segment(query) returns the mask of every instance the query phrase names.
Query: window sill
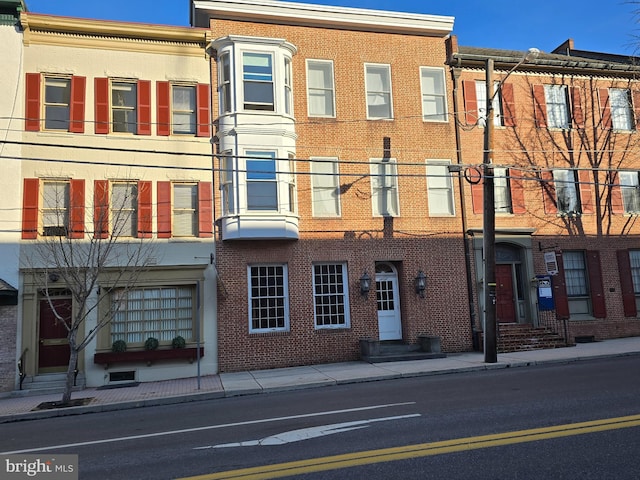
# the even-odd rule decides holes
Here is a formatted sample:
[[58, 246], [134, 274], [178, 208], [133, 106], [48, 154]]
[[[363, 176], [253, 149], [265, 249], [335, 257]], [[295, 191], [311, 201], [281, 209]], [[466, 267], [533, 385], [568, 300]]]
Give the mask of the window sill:
[[[148, 366], [157, 361], [168, 360], [186, 360], [192, 364], [197, 358], [197, 347], [188, 347], [179, 349], [129, 351], [121, 352], [103, 352], [94, 354], [94, 363], [104, 365], [107, 369], [110, 364], [121, 363], [147, 363]], [[200, 347], [200, 357], [204, 356], [204, 347]]]

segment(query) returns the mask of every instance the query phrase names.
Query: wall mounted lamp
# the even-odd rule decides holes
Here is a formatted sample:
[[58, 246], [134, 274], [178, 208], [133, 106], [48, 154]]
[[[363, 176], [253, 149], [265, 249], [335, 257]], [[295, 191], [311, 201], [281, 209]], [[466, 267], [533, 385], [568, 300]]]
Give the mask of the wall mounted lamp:
[[425, 294], [426, 286], [426, 277], [425, 273], [421, 270], [420, 270], [417, 275], [415, 279], [415, 292], [422, 298], [424, 298]]
[[360, 292], [362, 296], [367, 296], [370, 290], [371, 283], [371, 279], [365, 270], [359, 281], [360, 283]]
[[51, 282], [57, 282], [59, 279], [60, 278], [58, 273], [54, 272], [53, 272], [49, 274], [48, 277]]

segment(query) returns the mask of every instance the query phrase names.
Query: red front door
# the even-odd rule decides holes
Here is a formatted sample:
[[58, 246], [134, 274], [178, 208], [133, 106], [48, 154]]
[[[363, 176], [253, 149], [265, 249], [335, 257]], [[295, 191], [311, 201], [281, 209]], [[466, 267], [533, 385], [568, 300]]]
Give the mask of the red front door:
[[[68, 365], [70, 352], [67, 336], [68, 332], [66, 327], [62, 321], [58, 319], [54, 313], [48, 300], [40, 300], [39, 329], [39, 358], [38, 362], [39, 372], [47, 372], [64, 371]], [[57, 314], [61, 317], [69, 324], [71, 320], [71, 312], [72, 304], [71, 299], [53, 299], [51, 302]]]
[[516, 316], [514, 296], [512, 268], [511, 264], [502, 265], [498, 264], [495, 269], [496, 281], [496, 313], [498, 322], [507, 323], [513, 323], [517, 321]]

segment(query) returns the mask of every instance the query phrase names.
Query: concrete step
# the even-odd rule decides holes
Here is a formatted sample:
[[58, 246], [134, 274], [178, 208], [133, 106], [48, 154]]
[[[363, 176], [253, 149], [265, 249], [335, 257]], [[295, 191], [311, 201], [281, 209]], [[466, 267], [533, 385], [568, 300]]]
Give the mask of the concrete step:
[[361, 359], [366, 362], [373, 363], [393, 362], [442, 358], [446, 357], [446, 354], [439, 352], [425, 352], [421, 350], [421, 346], [417, 344], [407, 344], [402, 342], [390, 341], [388, 342], [382, 341], [373, 352], [361, 352]]
[[[65, 373], [51, 373], [25, 377], [22, 385], [22, 389], [14, 393], [19, 395], [38, 395], [63, 393], [65, 387], [66, 375]], [[80, 372], [76, 378], [76, 385], [73, 389], [74, 391], [81, 390], [85, 387], [85, 379], [83, 374]]]

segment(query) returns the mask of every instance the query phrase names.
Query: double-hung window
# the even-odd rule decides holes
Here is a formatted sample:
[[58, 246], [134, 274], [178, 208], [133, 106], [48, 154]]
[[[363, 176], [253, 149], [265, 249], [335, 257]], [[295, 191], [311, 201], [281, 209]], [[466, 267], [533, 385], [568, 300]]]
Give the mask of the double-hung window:
[[447, 121], [447, 109], [446, 94], [444, 70], [440, 68], [420, 67], [422, 97], [423, 121], [438, 121], [442, 122]]
[[391, 79], [391, 70], [389, 65], [373, 64], [365, 64], [365, 71], [367, 114], [367, 119], [393, 119]]
[[309, 116], [327, 117], [335, 117], [335, 95], [333, 65], [333, 61], [319, 60], [307, 60], [308, 107], [308, 112]]
[[639, 172], [635, 171], [624, 171], [619, 172], [620, 184], [624, 209], [625, 213], [637, 214], [640, 213], [640, 191]]
[[609, 98], [611, 114], [611, 118], [613, 129], [627, 131], [632, 130], [633, 124], [631, 102], [629, 90], [625, 89], [610, 88], [609, 91]]
[[447, 160], [443, 161], [427, 160], [427, 185], [429, 212], [429, 216], [449, 216], [455, 214], [451, 176], [448, 169], [449, 161]]
[[113, 81], [111, 85], [111, 100], [113, 131], [116, 132], [137, 133], [137, 87], [136, 83], [131, 82]]
[[194, 135], [196, 132], [196, 88], [192, 85], [172, 85], [172, 134], [183, 134]]
[[248, 267], [249, 293], [249, 329], [251, 333], [257, 333], [275, 331], [285, 331], [289, 329], [289, 307], [288, 294], [287, 265], [253, 265]]
[[173, 236], [189, 237], [198, 235], [198, 188], [197, 184], [183, 183], [173, 183], [173, 194], [172, 215], [173, 223], [172, 228]]
[[136, 237], [138, 233], [138, 182], [115, 182], [112, 184], [111, 207], [111, 219], [113, 235], [117, 237]]
[[346, 264], [339, 263], [337, 264], [317, 264], [313, 265], [313, 278], [315, 321], [316, 328], [349, 328], [349, 312], [347, 271]]
[[581, 212], [577, 183], [576, 170], [554, 170], [553, 173], [557, 203], [557, 211], [561, 214], [576, 214]]
[[44, 80], [45, 91], [44, 92], [44, 128], [48, 130], [62, 130], [66, 131], [69, 129], [71, 90], [71, 78], [51, 77], [46, 76]]
[[508, 169], [498, 167], [494, 169], [494, 199], [495, 211], [498, 213], [512, 213], [512, 204], [510, 182], [508, 176]]
[[112, 319], [110, 323], [111, 341], [123, 340], [129, 345], [142, 345], [148, 337], [153, 337], [169, 345], [174, 337], [181, 336], [188, 342], [194, 340], [195, 320], [194, 286], [184, 286], [171, 286], [150, 288], [122, 289], [116, 289], [111, 292], [111, 298]]
[[278, 190], [276, 153], [272, 151], [246, 151], [246, 168], [247, 210], [261, 211], [277, 211], [279, 206], [278, 201]]
[[218, 87], [220, 111], [221, 114], [232, 112], [231, 74], [231, 66], [229, 53], [225, 53], [220, 55], [218, 65]]
[[563, 260], [566, 288], [569, 304], [569, 311], [572, 316], [577, 315], [591, 315], [591, 304], [587, 266], [584, 251], [563, 251]]
[[244, 106], [244, 110], [274, 111], [273, 55], [269, 53], [244, 52], [242, 58], [243, 78]]
[[640, 312], [640, 250], [629, 250], [629, 257], [633, 289], [636, 299], [636, 310]]
[[68, 232], [69, 224], [70, 188], [69, 182], [63, 181], [44, 181], [43, 186], [42, 213], [43, 236], [66, 236]]
[[567, 88], [567, 85], [545, 85], [544, 88], [547, 117], [547, 125], [549, 128], [568, 129], [570, 125]]
[[291, 60], [288, 58], [284, 58], [284, 94], [285, 114], [289, 115], [293, 115], [293, 107], [292, 84], [292, 79]]
[[340, 184], [338, 158], [311, 158], [312, 209], [313, 216], [318, 217], [338, 217], [341, 215], [340, 208]]
[[371, 177], [372, 199], [373, 216], [399, 216], [399, 210], [397, 164], [394, 159], [371, 160]]
[[235, 197], [234, 178], [236, 170], [234, 164], [235, 163], [230, 151], [225, 151], [220, 157], [220, 189], [222, 193], [222, 205], [223, 215], [233, 215], [235, 212]]
[[[484, 126], [486, 124], [487, 114], [487, 99], [486, 82], [482, 81], [475, 81], [477, 104], [479, 123]], [[502, 103], [501, 92], [495, 88], [498, 86], [494, 83], [492, 104], [493, 112], [493, 124], [496, 126], [504, 126], [504, 117], [502, 114]]]

